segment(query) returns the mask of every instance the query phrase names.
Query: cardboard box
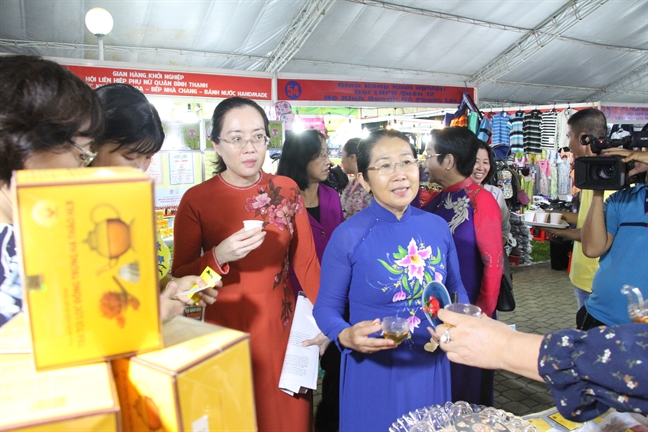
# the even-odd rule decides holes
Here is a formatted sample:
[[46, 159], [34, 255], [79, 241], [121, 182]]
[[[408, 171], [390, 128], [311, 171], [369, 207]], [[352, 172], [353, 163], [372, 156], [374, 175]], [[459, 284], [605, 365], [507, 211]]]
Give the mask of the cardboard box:
[[0, 354], [28, 354], [32, 352], [30, 334], [26, 318], [24, 312], [21, 312], [16, 315], [8, 322], [4, 326], [0, 327]]
[[18, 237], [17, 244], [21, 257], [27, 314], [33, 346], [35, 365], [38, 370], [92, 362], [159, 348], [161, 344], [159, 313], [159, 298], [152, 181], [144, 172], [128, 167], [16, 171], [12, 181], [15, 203], [14, 216]]
[[104, 362], [96, 364], [71, 367], [48, 371], [36, 372], [30, 354], [2, 354], [0, 358], [0, 404], [2, 411], [0, 418], [0, 431], [37, 431], [41, 432], [62, 431], [105, 432], [120, 431], [119, 409], [114, 381], [108, 364]]
[[123, 427], [125, 431], [155, 430], [164, 431], [256, 431], [256, 424], [248, 334], [205, 323], [184, 317], [175, 317], [163, 326], [165, 349], [140, 355], [127, 359], [120, 359], [112, 361], [122, 412]]

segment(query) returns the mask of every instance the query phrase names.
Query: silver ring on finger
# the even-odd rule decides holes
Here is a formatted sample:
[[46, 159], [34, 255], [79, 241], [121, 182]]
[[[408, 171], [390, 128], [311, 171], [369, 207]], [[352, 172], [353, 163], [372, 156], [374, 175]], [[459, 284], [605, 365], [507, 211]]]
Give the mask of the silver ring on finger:
[[445, 331], [445, 332], [440, 338], [440, 342], [443, 343], [447, 343], [451, 342], [451, 338], [450, 334], [449, 329]]

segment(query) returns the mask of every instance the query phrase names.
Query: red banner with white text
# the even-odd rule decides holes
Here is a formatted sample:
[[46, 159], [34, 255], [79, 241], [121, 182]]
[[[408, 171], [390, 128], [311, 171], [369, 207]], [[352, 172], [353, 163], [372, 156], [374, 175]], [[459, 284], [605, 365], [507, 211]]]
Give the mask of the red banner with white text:
[[267, 78], [235, 76], [184, 72], [173, 72], [139, 69], [87, 66], [64, 65], [86, 82], [90, 87], [94, 88], [113, 83], [122, 83], [131, 85], [148, 95], [158, 95], [224, 98], [235, 96], [244, 97], [256, 100], [271, 100], [272, 80]]
[[393, 103], [457, 105], [461, 102], [464, 90], [474, 98], [474, 88], [413, 84], [403, 84], [347, 81], [290, 79], [279, 79], [277, 83], [278, 95], [278, 100], [295, 101], [343, 101], [358, 102]]

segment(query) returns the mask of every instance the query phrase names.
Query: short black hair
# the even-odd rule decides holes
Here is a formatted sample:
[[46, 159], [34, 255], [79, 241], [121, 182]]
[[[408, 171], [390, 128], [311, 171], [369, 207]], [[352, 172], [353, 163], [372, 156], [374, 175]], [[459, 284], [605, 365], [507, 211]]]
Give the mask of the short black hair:
[[416, 151], [408, 136], [394, 129], [380, 129], [371, 132], [367, 137], [361, 140], [358, 146], [357, 160], [358, 172], [363, 174], [363, 178], [367, 179], [368, 169], [371, 163], [372, 153], [373, 148], [380, 140], [388, 138], [397, 138], [401, 139], [409, 144], [412, 151], [412, 156], [416, 159]]
[[479, 140], [479, 146], [477, 150], [483, 149], [487, 151], [488, 156], [489, 160], [489, 170], [483, 180], [482, 184], [492, 184], [496, 176], [497, 169], [496, 165], [494, 152], [488, 144], [481, 140]]
[[[256, 102], [248, 98], [236, 97], [231, 97], [220, 102], [216, 107], [212, 116], [212, 129], [210, 138], [214, 143], [219, 144], [220, 140], [219, 138], [222, 131], [224, 117], [230, 110], [249, 106], [255, 109], [259, 112], [263, 119], [266, 136], [270, 136], [269, 127], [269, 121], [265, 112]], [[217, 174], [226, 170], [227, 168], [221, 158], [216, 154], [215, 170], [214, 174]]]
[[0, 56], [0, 183], [9, 183], [13, 170], [23, 169], [26, 160], [33, 154], [40, 151], [66, 151], [75, 136], [89, 137], [95, 140], [99, 138], [104, 124], [104, 114], [100, 102], [93, 90], [71, 71], [52, 61], [43, 59], [37, 56], [19, 55]]
[[296, 182], [300, 190], [305, 190], [308, 186], [309, 182], [307, 170], [308, 164], [319, 156], [322, 149], [322, 140], [325, 140], [325, 136], [317, 130], [311, 129], [298, 133], [292, 132], [288, 133], [285, 141], [283, 147], [277, 170], [277, 174], [289, 177]]
[[447, 128], [433, 130], [431, 134], [435, 152], [439, 154], [437, 157], [438, 162], [441, 163], [449, 153], [453, 155], [458, 172], [465, 177], [469, 177], [473, 172], [480, 141], [474, 133], [467, 128], [463, 127], [449, 127]]
[[143, 93], [134, 87], [126, 84], [109, 84], [96, 89], [95, 91], [101, 102], [105, 112], [105, 128], [101, 139], [94, 146], [95, 152], [98, 147], [110, 143], [119, 145], [114, 151], [126, 146], [129, 152], [147, 155], [153, 155], [161, 149], [165, 136], [159, 115], [155, 107], [151, 104]]
[[583, 133], [590, 135], [594, 135], [597, 138], [607, 137], [607, 121], [605, 115], [600, 110], [593, 108], [587, 108], [582, 110], [578, 111], [569, 118], [567, 123], [571, 128], [572, 132], [577, 136], [579, 136]]
[[344, 145], [342, 150], [348, 155], [357, 155], [358, 151], [358, 146], [361, 140], [361, 138], [351, 138]]

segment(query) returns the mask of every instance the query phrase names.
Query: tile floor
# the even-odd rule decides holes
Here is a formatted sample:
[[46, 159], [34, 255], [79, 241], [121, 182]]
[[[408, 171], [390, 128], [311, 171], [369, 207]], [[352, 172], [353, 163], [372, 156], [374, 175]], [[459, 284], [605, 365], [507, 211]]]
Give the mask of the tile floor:
[[[516, 302], [516, 310], [508, 313], [502, 311], [498, 319], [509, 324], [516, 324], [518, 330], [531, 333], [542, 334], [552, 331], [575, 326], [575, 317], [577, 306], [572, 286], [566, 271], [557, 271], [551, 270], [549, 262], [513, 267], [513, 283]], [[554, 406], [553, 400], [544, 383], [533, 381], [509, 372], [498, 371], [495, 375], [495, 406], [520, 416], [544, 410]], [[319, 391], [314, 391], [314, 407], [320, 400]]]
[[[516, 302], [516, 310], [508, 313], [502, 311], [498, 319], [510, 324], [516, 324], [518, 330], [530, 333], [544, 334], [551, 331], [574, 327], [577, 305], [573, 289], [566, 271], [551, 270], [549, 262], [513, 268], [513, 283]], [[544, 410], [555, 405], [544, 383], [533, 381], [508, 372], [498, 371], [495, 375], [495, 407], [501, 408], [520, 416]]]

